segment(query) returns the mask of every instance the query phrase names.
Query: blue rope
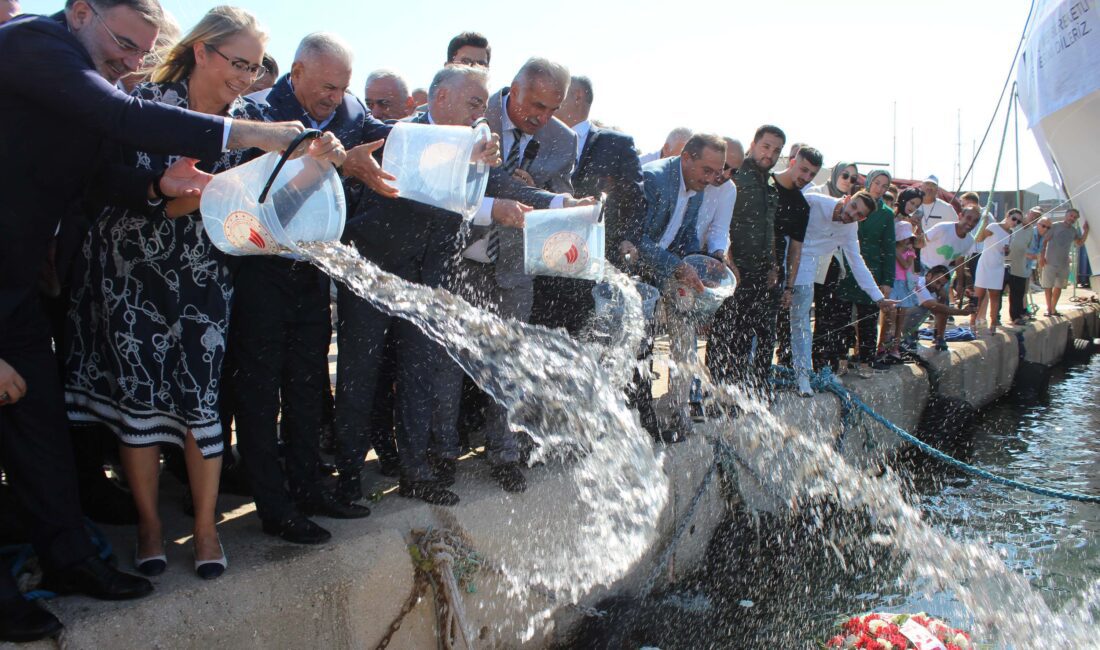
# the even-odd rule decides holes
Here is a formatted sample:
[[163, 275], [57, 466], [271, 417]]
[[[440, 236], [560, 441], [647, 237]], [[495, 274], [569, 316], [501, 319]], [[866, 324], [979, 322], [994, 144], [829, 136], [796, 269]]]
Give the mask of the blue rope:
[[[907, 442], [929, 455], [966, 473], [1006, 486], [1044, 496], [1066, 500], [1090, 503], [1100, 503], [1100, 496], [1089, 495], [1039, 486], [1000, 476], [952, 457], [907, 432], [877, 413], [858, 397], [839, 384], [830, 371], [811, 375], [811, 385], [817, 390], [830, 392], [837, 396], [843, 404], [850, 404], [864, 413]], [[777, 378], [773, 381], [778, 385], [791, 385], [795, 382], [787, 377], [793, 377], [793, 369], [776, 367]]]

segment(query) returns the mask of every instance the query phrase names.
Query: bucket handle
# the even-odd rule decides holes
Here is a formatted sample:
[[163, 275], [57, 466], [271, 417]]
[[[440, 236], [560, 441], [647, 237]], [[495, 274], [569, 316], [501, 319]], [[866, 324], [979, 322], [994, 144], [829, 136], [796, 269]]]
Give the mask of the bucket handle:
[[316, 129], [306, 129], [294, 139], [288, 147], [283, 153], [264, 186], [263, 190], [258, 199], [259, 203], [263, 204], [266, 200], [272, 185], [277, 176], [294, 151], [305, 141], [315, 139], [321, 136], [322, 132]]

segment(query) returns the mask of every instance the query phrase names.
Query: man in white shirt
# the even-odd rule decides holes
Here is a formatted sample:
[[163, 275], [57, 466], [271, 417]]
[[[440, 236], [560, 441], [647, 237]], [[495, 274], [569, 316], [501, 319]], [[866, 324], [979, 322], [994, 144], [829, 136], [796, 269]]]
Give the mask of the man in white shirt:
[[905, 345], [910, 350], [914, 349], [916, 333], [929, 314], [934, 316], [934, 339], [933, 350], [944, 351], [948, 350], [944, 337], [948, 317], [958, 315], [970, 315], [975, 309], [973, 305], [963, 308], [953, 308], [939, 299], [947, 286], [951, 270], [945, 265], [940, 264], [930, 267], [923, 277], [918, 277], [915, 291], [919, 306], [908, 310], [902, 329], [902, 334], [906, 341]]
[[655, 161], [671, 157], [680, 155], [686, 143], [693, 136], [693, 131], [686, 127], [676, 127], [668, 135], [664, 144], [660, 150], [639, 156], [641, 166]]
[[922, 183], [921, 188], [924, 193], [923, 203], [916, 213], [921, 219], [922, 229], [926, 231], [940, 223], [951, 223], [958, 220], [958, 215], [950, 204], [938, 198], [939, 186], [938, 176], [930, 175]]
[[811, 208], [796, 277], [794, 277], [791, 306], [792, 356], [797, 375], [799, 394], [805, 397], [813, 396], [809, 380], [812, 369], [811, 339], [821, 337], [832, 332], [810, 332], [810, 309], [814, 296], [814, 286], [819, 260], [830, 257], [839, 250], [846, 260], [857, 283], [882, 309], [893, 305], [893, 301], [885, 299], [861, 256], [858, 235], [858, 222], [865, 220], [876, 207], [876, 203], [869, 193], [861, 191], [851, 197], [838, 199], [820, 194], [808, 194], [804, 197]]

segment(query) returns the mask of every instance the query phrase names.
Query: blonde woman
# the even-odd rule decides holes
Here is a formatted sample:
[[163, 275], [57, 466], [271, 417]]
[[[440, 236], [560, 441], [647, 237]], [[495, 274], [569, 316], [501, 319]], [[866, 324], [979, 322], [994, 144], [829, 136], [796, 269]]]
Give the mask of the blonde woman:
[[[108, 207], [85, 243], [80, 288], [74, 292], [70, 321], [66, 398], [72, 420], [102, 422], [119, 435], [122, 464], [139, 513], [135, 565], [145, 575], [158, 575], [167, 565], [158, 506], [160, 444], [182, 446], [194, 505], [193, 551], [195, 573], [204, 580], [219, 577], [228, 565], [215, 528], [217, 494], [223, 449], [219, 404], [232, 286], [225, 259], [204, 234], [196, 197], [163, 201], [143, 209]], [[262, 65], [266, 36], [252, 13], [225, 5], [210, 10], [152, 72], [151, 81], [135, 88], [135, 98], [240, 120], [263, 118], [239, 96], [267, 72]], [[137, 151], [128, 154], [128, 163], [147, 170], [164, 170], [178, 158]], [[215, 174], [245, 162], [245, 150], [227, 151], [219, 159], [197, 162], [197, 168]], [[310, 154], [325, 160], [342, 161], [342, 150], [332, 135], [311, 144]]]

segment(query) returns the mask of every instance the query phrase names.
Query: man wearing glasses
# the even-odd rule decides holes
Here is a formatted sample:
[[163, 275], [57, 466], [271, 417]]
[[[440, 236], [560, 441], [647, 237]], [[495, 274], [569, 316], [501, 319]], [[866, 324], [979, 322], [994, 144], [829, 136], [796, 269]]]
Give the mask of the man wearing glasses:
[[1013, 208], [1006, 214], [1006, 220], [1022, 222], [1024, 227], [1013, 233], [1009, 245], [1007, 285], [1009, 293], [1009, 317], [1014, 325], [1026, 325], [1029, 320], [1026, 308], [1026, 297], [1029, 291], [1029, 282], [1033, 261], [1038, 259], [1038, 251], [1032, 252], [1033, 242], [1037, 239], [1036, 230], [1041, 227], [1044, 234], [1047, 226], [1039, 221], [1042, 214], [1040, 209], [1031, 209], [1025, 217], [1019, 209]]
[[[85, 532], [77, 493], [73, 456], [49, 324], [38, 295], [37, 282], [47, 258], [47, 250], [65, 210], [90, 189], [102, 193], [109, 203], [131, 205], [199, 194], [211, 177], [195, 169], [193, 159], [184, 159], [160, 175], [111, 165], [104, 159], [115, 143], [153, 152], [210, 160], [229, 148], [285, 149], [302, 129], [301, 125], [252, 123], [196, 113], [130, 98], [114, 86], [121, 77], [137, 70], [151, 54], [164, 13], [156, 0], [69, 0], [64, 11], [51, 16], [19, 16], [0, 28], [0, 167], [0, 327], [0, 450], [10, 486], [26, 514], [35, 548], [45, 573], [45, 588], [62, 594], [81, 593], [106, 600], [142, 597], [153, 590], [148, 580], [119, 572], [101, 559]], [[23, 600], [8, 570], [0, 574], [0, 640], [33, 640], [58, 633], [62, 625], [52, 614]]]
[[488, 68], [491, 60], [491, 49], [487, 37], [477, 32], [468, 31], [458, 34], [448, 43], [447, 58], [443, 65], [454, 64]]

